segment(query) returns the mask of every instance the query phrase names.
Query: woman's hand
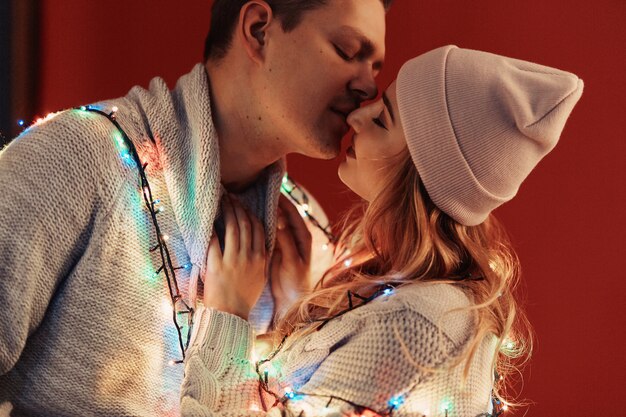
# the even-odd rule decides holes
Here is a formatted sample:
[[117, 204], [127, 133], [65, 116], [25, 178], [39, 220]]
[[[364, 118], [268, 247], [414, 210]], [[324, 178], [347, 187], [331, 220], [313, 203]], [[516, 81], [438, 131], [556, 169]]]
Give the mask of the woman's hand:
[[298, 211], [282, 194], [279, 201], [279, 209], [276, 241], [276, 245], [270, 267], [270, 276], [271, 288], [275, 303], [276, 315], [280, 315], [296, 300], [303, 294], [310, 290], [310, 270], [312, 237]]
[[263, 227], [260, 221], [253, 215], [249, 214], [241, 204], [227, 195], [222, 199], [222, 212], [225, 225], [224, 250], [223, 254], [215, 232], [210, 242], [207, 256], [206, 269], [204, 276], [204, 305], [242, 317], [247, 320], [250, 311], [258, 300], [266, 283], [265, 272], [266, 259], [265, 238]]

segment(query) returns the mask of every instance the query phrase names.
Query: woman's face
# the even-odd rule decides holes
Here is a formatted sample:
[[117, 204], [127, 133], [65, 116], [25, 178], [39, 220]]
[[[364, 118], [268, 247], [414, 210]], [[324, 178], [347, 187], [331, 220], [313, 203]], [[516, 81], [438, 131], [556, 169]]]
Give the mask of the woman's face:
[[404, 151], [407, 147], [404, 134], [399, 116], [396, 97], [396, 82], [394, 81], [383, 94], [382, 98], [372, 103], [353, 111], [347, 118], [347, 122], [354, 130], [352, 142], [346, 152], [346, 159], [339, 165], [338, 174], [342, 182], [348, 186], [351, 190], [367, 201], [371, 201], [385, 185], [383, 181], [384, 175], [390, 164], [396, 161], [395, 157]]

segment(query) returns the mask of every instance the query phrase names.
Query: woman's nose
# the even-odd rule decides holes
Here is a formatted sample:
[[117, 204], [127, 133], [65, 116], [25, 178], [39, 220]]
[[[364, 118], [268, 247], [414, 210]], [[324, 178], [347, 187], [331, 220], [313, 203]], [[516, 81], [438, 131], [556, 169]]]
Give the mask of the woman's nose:
[[376, 117], [383, 109], [383, 105], [381, 100], [370, 103], [366, 105], [355, 110], [348, 115], [347, 119], [347, 123], [358, 133], [365, 126], [367, 121], [370, 121]]
[[347, 118], [347, 123], [353, 128], [356, 133], [360, 133], [359, 132], [362, 127], [363, 121], [363, 116], [364, 108], [362, 107], [357, 109], [356, 109], [349, 114]]

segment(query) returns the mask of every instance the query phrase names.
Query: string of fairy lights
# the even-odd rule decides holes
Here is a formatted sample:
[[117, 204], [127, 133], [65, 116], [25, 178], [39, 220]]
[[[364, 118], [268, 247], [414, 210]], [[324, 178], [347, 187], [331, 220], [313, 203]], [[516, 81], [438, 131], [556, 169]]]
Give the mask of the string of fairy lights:
[[[109, 113], [87, 104], [75, 110], [86, 112], [90, 112], [104, 116], [108, 120], [115, 126], [119, 135], [115, 137], [123, 159], [128, 163], [136, 167], [138, 171], [140, 188], [146, 208], [148, 209], [157, 240], [156, 244], [151, 248], [150, 252], [160, 251], [161, 265], [154, 273], [153, 278], [158, 277], [161, 273], [165, 275], [172, 312], [172, 320], [177, 332], [179, 347], [183, 359], [172, 360], [169, 364], [179, 364], [184, 362], [186, 350], [190, 341], [194, 309], [186, 303], [179, 288], [176, 271], [183, 269], [190, 269], [191, 265], [188, 263], [182, 266], [174, 266], [167, 243], [169, 236], [161, 231], [157, 215], [163, 211], [163, 206], [157, 207], [160, 203], [160, 199], [154, 198], [152, 189], [146, 175], [147, 162], [142, 163], [138, 153], [133, 143], [116, 120], [117, 107], [113, 107]], [[183, 340], [183, 328], [178, 319], [179, 314], [186, 315], [188, 328], [186, 340]], [[182, 309], [177, 308], [177, 304], [182, 304]]]
[[[402, 394], [394, 396], [387, 401], [387, 408], [380, 410], [376, 410], [353, 402], [335, 395], [326, 395], [297, 391], [290, 387], [285, 388], [285, 393], [282, 397], [269, 388], [269, 370], [260, 368], [265, 364], [272, 361], [282, 350], [289, 336], [284, 336], [276, 349], [270, 353], [267, 357], [256, 362], [255, 368], [259, 381], [259, 388], [260, 396], [264, 409], [268, 409], [263, 396], [261, 390], [273, 397], [275, 401], [270, 408], [281, 404], [285, 406], [290, 402], [301, 400], [307, 397], [328, 399], [324, 409], [329, 409], [333, 401], [338, 401], [350, 405], [358, 416], [363, 416], [366, 411], [382, 417], [391, 417], [394, 411], [403, 405], [412, 392], [419, 387], [420, 381], [417, 381]], [[327, 317], [314, 320], [311, 324], [320, 323], [316, 329], [318, 331], [330, 321], [339, 317], [355, 309], [363, 306], [382, 296], [391, 296], [395, 291], [395, 287], [389, 284], [382, 284], [371, 296], [365, 297], [351, 291], [347, 292], [348, 307], [331, 317]], [[475, 417], [499, 417], [509, 408], [492, 392], [492, 412], [481, 414]], [[452, 409], [452, 402], [444, 401], [440, 407], [441, 412], [447, 417]], [[355, 298], [362, 301], [358, 304], [353, 303]], [[297, 417], [303, 417], [302, 411]], [[425, 414], [420, 417], [427, 417]]]
[[[172, 311], [172, 320], [177, 332], [182, 359], [170, 361], [170, 365], [183, 363], [192, 331], [194, 309], [185, 302], [179, 288], [176, 272], [182, 269], [188, 270], [193, 266], [189, 263], [181, 266], [174, 266], [167, 243], [169, 237], [162, 232], [158, 222], [158, 214], [163, 212], [160, 199], [155, 199], [146, 174], [147, 162], [143, 164], [133, 143], [116, 120], [117, 107], [112, 107], [110, 112], [106, 112], [96, 106], [88, 105], [73, 109], [76, 111], [89, 112], [103, 116], [113, 124], [119, 134], [115, 136], [116, 144], [124, 161], [139, 171], [139, 187], [144, 203], [150, 214], [151, 220], [158, 242], [150, 248], [150, 252], [160, 251], [161, 265], [153, 274], [154, 279], [163, 273], [168, 287], [169, 300]], [[418, 388], [418, 381], [403, 393], [390, 398], [385, 409], [377, 410], [361, 405], [335, 395], [326, 395], [303, 392], [287, 387], [283, 396], [277, 394], [270, 389], [269, 372], [260, 368], [265, 364], [270, 363], [283, 348], [288, 336], [284, 336], [279, 346], [265, 358], [255, 362], [255, 369], [259, 382], [259, 392], [263, 408], [268, 410], [262, 391], [268, 394], [276, 400], [269, 408], [301, 400], [306, 397], [327, 399], [325, 408], [329, 409], [333, 402], [340, 402], [351, 406], [358, 415], [363, 416], [366, 411], [384, 417], [391, 417], [394, 412], [403, 405], [412, 391]], [[285, 195], [296, 205], [303, 217], [309, 220], [313, 226], [321, 230], [329, 241], [322, 248], [326, 250], [338, 240], [328, 226], [324, 226], [313, 216], [308, 194], [285, 173], [281, 186], [281, 192]], [[331, 321], [382, 296], [391, 296], [396, 288], [391, 284], [382, 284], [370, 297], [364, 297], [351, 291], [347, 291], [348, 307], [335, 315], [314, 320], [311, 324], [318, 324], [317, 331]], [[492, 394], [492, 412], [481, 414], [475, 417], [500, 417], [507, 409], [507, 405]], [[188, 333], [185, 339], [183, 336], [183, 327], [178, 321], [179, 313], [187, 316]], [[445, 401], [439, 409], [447, 417], [452, 409], [452, 403]], [[32, 125], [40, 124], [54, 117], [57, 113], [50, 113], [46, 117], [37, 119]], [[344, 261], [344, 265], [347, 269], [352, 266], [352, 260], [349, 258]], [[26, 123], [19, 119], [18, 125], [25, 129]], [[296, 417], [303, 417], [304, 410]], [[357, 305], [354, 299], [361, 300]], [[182, 310], [176, 307], [182, 304]]]

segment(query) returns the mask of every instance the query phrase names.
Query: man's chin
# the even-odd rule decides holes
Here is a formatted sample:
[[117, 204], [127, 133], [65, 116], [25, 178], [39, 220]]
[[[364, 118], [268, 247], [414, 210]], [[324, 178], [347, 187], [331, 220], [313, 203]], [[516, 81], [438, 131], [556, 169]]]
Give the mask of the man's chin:
[[321, 139], [311, 144], [311, 145], [307, 151], [302, 153], [306, 156], [317, 159], [328, 160], [334, 159], [340, 155], [341, 151], [341, 139], [329, 138], [331, 139]]
[[330, 160], [336, 158], [340, 155], [341, 151], [341, 140], [335, 142], [327, 144], [327, 145], [320, 148], [319, 150], [317, 158], [320, 159]]

